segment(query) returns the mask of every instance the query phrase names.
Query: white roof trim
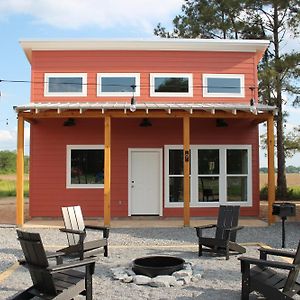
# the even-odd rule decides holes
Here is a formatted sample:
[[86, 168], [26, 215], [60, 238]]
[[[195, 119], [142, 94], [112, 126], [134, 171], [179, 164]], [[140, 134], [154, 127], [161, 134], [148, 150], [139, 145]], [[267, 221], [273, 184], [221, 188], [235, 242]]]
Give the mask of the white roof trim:
[[123, 50], [174, 51], [213, 51], [246, 52], [260, 52], [265, 51], [269, 44], [269, 40], [244, 40], [212, 39], [158, 39], [127, 39], [115, 40], [109, 39], [105, 40], [93, 39], [80, 40], [75, 39], [53, 40], [21, 40], [20, 44], [29, 60], [31, 63], [32, 51], [65, 50]]
[[[200, 110], [209, 112], [214, 115], [216, 111], [223, 111], [230, 112], [234, 115], [236, 115], [238, 111], [250, 112], [256, 114], [266, 112], [271, 112], [276, 113], [277, 110], [275, 106], [271, 106], [259, 104], [253, 106], [244, 104], [235, 104], [213, 103], [149, 103], [137, 103], [135, 106], [137, 110], [143, 110], [147, 113], [151, 110], [166, 110], [170, 114], [174, 111], [183, 110], [187, 111], [191, 114], [195, 111]], [[130, 103], [110, 102], [102, 103], [104, 102], [82, 103], [50, 103], [33, 103], [16, 106], [14, 108], [16, 112], [20, 112], [33, 111], [37, 114], [42, 111], [55, 110], [59, 113], [62, 111], [73, 110], [79, 110], [80, 113], [87, 110], [99, 110], [103, 113], [107, 110], [123, 110], [125, 115], [129, 109], [130, 111]]]

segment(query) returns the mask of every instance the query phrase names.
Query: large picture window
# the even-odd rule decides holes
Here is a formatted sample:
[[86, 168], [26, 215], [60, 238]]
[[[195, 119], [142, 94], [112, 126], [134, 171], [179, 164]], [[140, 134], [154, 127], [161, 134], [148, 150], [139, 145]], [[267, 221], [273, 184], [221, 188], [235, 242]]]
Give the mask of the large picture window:
[[244, 75], [226, 74], [203, 74], [203, 96], [206, 97], [244, 97]]
[[44, 87], [44, 95], [48, 97], [58, 97], [83, 96], [87, 96], [87, 73], [45, 73], [44, 82], [45, 80]]
[[133, 89], [135, 96], [140, 96], [140, 73], [98, 73], [97, 76], [97, 85], [98, 87], [97, 92], [97, 96], [124, 96], [128, 97], [133, 95]]
[[183, 151], [179, 149], [170, 149], [169, 154], [169, 192], [170, 190], [169, 201], [172, 202], [183, 202]]
[[220, 172], [219, 167], [219, 149], [199, 149], [198, 152], [198, 202], [214, 202], [219, 201], [219, 176]]
[[103, 146], [99, 145], [67, 145], [67, 188], [100, 188], [104, 187], [104, 151]]
[[246, 149], [227, 149], [226, 153], [227, 169], [227, 200], [233, 202], [238, 201], [247, 201], [247, 193], [248, 187], [247, 189], [248, 165], [248, 154]]
[[[191, 198], [190, 203], [191, 207], [214, 206], [233, 203], [249, 207], [252, 203], [251, 162], [251, 146], [245, 145], [221, 145], [223, 146], [207, 145], [203, 146], [191, 145], [191, 161], [190, 168], [191, 190]], [[166, 146], [165, 149], [165, 191], [166, 207], [182, 207], [184, 202], [183, 195], [183, 147], [178, 145], [176, 146]]]
[[150, 96], [155, 97], [193, 97], [193, 81], [192, 74], [182, 74], [166, 73], [162, 74], [158, 73], [150, 74]]

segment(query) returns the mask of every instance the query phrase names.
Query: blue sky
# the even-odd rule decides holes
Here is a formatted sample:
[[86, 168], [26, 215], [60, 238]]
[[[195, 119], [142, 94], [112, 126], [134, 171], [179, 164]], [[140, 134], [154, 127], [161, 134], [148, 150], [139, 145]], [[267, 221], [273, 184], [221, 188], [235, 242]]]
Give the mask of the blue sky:
[[[170, 26], [173, 17], [179, 13], [184, 0], [60, 0], [0, 0], [0, 24], [1, 28], [0, 35], [1, 39], [0, 74], [0, 79], [17, 80], [30, 80], [30, 66], [19, 44], [19, 40], [24, 39], [99, 38], [154, 38], [153, 29], [159, 21], [164, 25]], [[30, 103], [30, 83], [10, 83], [0, 82], [0, 150], [16, 150], [16, 115], [12, 108], [15, 105]], [[299, 124], [300, 110], [287, 106], [290, 115], [287, 130]], [[25, 127], [25, 151], [29, 154], [29, 125]], [[300, 39], [287, 42], [287, 46], [300, 50]], [[300, 166], [300, 155], [296, 155], [293, 159], [288, 159], [286, 163]], [[261, 165], [266, 167], [266, 160], [262, 151], [261, 156]]]

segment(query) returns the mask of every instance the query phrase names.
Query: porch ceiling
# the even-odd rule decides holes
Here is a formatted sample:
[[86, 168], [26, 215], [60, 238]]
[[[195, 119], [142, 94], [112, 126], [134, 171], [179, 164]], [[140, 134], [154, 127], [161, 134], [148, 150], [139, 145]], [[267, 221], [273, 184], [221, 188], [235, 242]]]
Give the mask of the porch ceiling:
[[99, 116], [99, 112], [102, 114], [110, 113], [114, 114], [118, 113], [118, 117], [124, 117], [136, 115], [138, 117], [142, 114], [154, 116], [154, 112], [163, 112], [164, 115], [179, 116], [178, 113], [197, 117], [202, 111], [203, 116], [217, 117], [225, 113], [228, 117], [232, 117], [240, 115], [255, 116], [270, 114], [276, 114], [276, 107], [260, 104], [255, 105], [216, 103], [150, 103], [146, 102], [142, 103], [137, 103], [133, 110], [130, 103], [112, 102], [94, 102], [76, 103], [72, 102], [62, 103], [44, 103], [32, 103], [16, 106], [14, 108], [17, 113], [22, 113], [38, 117], [46, 116], [45, 113], [49, 112], [49, 115], [64, 116], [68, 112], [72, 112], [74, 116], [87, 115], [88, 111], [93, 111]]

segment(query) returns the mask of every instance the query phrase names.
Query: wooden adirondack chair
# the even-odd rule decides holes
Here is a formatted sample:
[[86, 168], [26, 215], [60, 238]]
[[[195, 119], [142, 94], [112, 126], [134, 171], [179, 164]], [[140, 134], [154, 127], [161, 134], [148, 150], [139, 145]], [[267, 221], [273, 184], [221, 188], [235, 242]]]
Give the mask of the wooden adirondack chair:
[[[211, 252], [217, 254], [225, 255], [227, 260], [229, 259], [229, 255], [230, 251], [234, 251], [236, 253], [245, 253], [246, 249], [240, 245], [236, 243], [236, 232], [244, 227], [238, 226], [239, 212], [240, 206], [222, 206], [221, 204], [219, 211], [218, 217], [217, 224], [212, 224], [196, 227], [195, 227], [197, 235], [199, 242], [199, 250], [198, 255], [202, 257], [202, 252], [205, 251]], [[205, 229], [209, 229], [211, 228], [216, 228], [215, 233], [215, 237], [203, 237], [202, 232]], [[204, 245], [207, 248], [203, 248]]]
[[[268, 299], [281, 300], [285, 299], [288, 300], [292, 299], [296, 294], [300, 295], [300, 283], [297, 279], [300, 268], [300, 240], [296, 252], [292, 252], [274, 249], [260, 248], [260, 259], [258, 259], [247, 257], [238, 257], [241, 262], [242, 282], [242, 291], [241, 300], [249, 300], [249, 295], [252, 291], [256, 291], [264, 295]], [[284, 257], [293, 258], [293, 262], [289, 263], [281, 261], [267, 260], [267, 255], [281, 256]], [[280, 273], [276, 271], [276, 269], [289, 270], [289, 273]], [[255, 266], [250, 269], [250, 265], [255, 265]]]
[[[85, 225], [84, 222], [82, 212], [80, 206], [72, 206], [68, 207], [62, 207], [62, 212], [65, 228], [61, 228], [60, 231], [65, 232], [67, 236], [69, 246], [57, 251], [64, 253], [69, 256], [77, 256], [81, 258], [92, 256], [104, 252], [104, 256], [107, 257], [108, 255], [108, 246], [109, 228], [107, 227]], [[85, 241], [86, 235], [86, 229], [98, 230], [102, 231], [103, 237], [96, 240], [89, 241]]]
[[[50, 266], [39, 234], [17, 230], [18, 239], [20, 242], [26, 261], [25, 267], [29, 270], [33, 284], [31, 287], [10, 298], [15, 300], [40, 299], [59, 299], [64, 300], [73, 299], [79, 295], [85, 295], [88, 300], [92, 300], [92, 276], [94, 272], [95, 264], [95, 260], [91, 259], [79, 260], [61, 264]], [[75, 269], [85, 267], [85, 272]]]

